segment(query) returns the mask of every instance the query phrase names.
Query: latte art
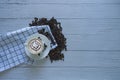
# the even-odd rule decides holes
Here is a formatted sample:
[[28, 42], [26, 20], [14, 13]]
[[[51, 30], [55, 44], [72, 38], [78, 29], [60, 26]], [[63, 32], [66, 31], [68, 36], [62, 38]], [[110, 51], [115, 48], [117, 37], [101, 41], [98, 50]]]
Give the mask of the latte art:
[[44, 46], [41, 40], [36, 38], [31, 40], [30, 40], [28, 44], [29, 49], [33, 54], [37, 54], [41, 52], [42, 52], [42, 51], [44, 48]]
[[41, 43], [37, 40], [32, 40], [30, 46], [32, 50], [38, 51], [41, 47]]

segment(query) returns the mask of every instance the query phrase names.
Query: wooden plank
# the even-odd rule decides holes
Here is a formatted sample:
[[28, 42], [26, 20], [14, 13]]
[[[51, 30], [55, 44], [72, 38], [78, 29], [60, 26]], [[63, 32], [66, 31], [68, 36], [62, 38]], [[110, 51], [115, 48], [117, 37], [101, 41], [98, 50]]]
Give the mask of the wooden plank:
[[89, 4], [73, 5], [49, 5], [45, 4], [33, 5], [32, 4], [26, 5], [22, 4], [18, 5], [14, 4], [12, 5], [2, 4], [0, 5], [0, 9], [1, 15], [0, 13], [0, 18], [32, 18], [36, 16], [37, 17], [46, 17], [50, 18], [50, 17], [54, 16], [58, 18], [90, 18], [88, 19], [97, 18], [120, 18], [119, 9], [120, 5], [104, 5], [100, 6], [102, 5], [92, 4], [93, 5]]
[[67, 43], [68, 47], [68, 50], [89, 50], [87, 51], [91, 50], [89, 51], [94, 50], [104, 50], [102, 51], [106, 50], [110, 51], [108, 50], [112, 51], [116, 50], [119, 51], [120, 49], [120, 39], [119, 34], [120, 32], [118, 31], [114, 32], [110, 31], [111, 32], [105, 32], [100, 34], [90, 35], [68, 35], [67, 38], [68, 43], [67, 41], [68, 45]]
[[120, 68], [15, 68], [17, 69], [12, 69], [2, 73], [0, 73], [0, 79], [3, 80], [34, 80], [32, 79], [37, 80], [57, 80], [55, 79], [60, 80], [67, 80], [67, 79], [71, 80], [75, 79], [73, 80], [79, 80], [77, 79], [82, 80], [119, 80], [120, 78], [119, 73], [120, 75]]
[[[119, 31], [120, 29], [120, 20], [118, 19], [56, 19], [60, 22], [61, 22], [63, 29], [64, 34], [73, 34], [88, 35], [99, 34], [103, 34], [104, 32], [108, 33], [110, 32], [114, 33], [113, 32], [115, 33]], [[0, 19], [0, 33], [5, 33], [9, 31], [9, 32], [12, 31], [23, 28], [23, 27], [27, 27], [28, 25], [32, 20], [33, 19]]]
[[1, 0], [0, 3], [120, 3], [120, 1], [118, 0], [108, 0], [110, 1], [106, 0], [98, 0], [100, 1], [96, 0], [73, 0], [75, 1], [71, 0], [60, 0], [62, 1], [58, 0], [50, 0], [52, 1], [46, 0], [33, 0], [35, 1], [31, 0]]
[[18, 68], [88, 68], [86, 67], [93, 68], [116, 68], [120, 67], [119, 60], [120, 62], [120, 56], [119, 52], [108, 52], [92, 51], [66, 51], [68, 52], [64, 52], [65, 57], [64, 61], [58, 61], [51, 63], [49, 59], [45, 59], [40, 61], [35, 61], [33, 65], [22, 65]]
[[110, 34], [114, 33], [113, 34], [117, 32], [119, 32], [120, 28], [119, 26], [120, 26], [119, 20], [108, 20], [110, 19], [107, 20], [103, 19], [101, 20], [97, 19], [99, 20], [95, 19], [89, 19], [83, 20], [85, 19], [81, 19], [79, 20], [61, 20], [61, 22], [63, 26], [63, 32], [66, 34], [75, 34], [86, 35], [90, 35], [91, 33], [91, 35], [108, 33], [113, 32]]

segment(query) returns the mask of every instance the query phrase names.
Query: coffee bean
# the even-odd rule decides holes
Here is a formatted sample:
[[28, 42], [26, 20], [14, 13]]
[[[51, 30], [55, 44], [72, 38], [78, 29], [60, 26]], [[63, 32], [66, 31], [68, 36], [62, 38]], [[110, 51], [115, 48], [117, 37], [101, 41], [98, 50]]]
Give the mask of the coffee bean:
[[46, 49], [47, 46], [44, 42], [44, 46]]
[[40, 53], [37, 55], [40, 56]]

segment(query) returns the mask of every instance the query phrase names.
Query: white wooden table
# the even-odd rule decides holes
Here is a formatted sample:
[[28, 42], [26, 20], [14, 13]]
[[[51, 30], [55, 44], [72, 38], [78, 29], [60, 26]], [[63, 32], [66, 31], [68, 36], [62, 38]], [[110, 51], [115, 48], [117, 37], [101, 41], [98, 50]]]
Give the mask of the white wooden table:
[[5, 32], [16, 30], [28, 26], [29, 22], [31, 22], [34, 17], [44, 17], [51, 18], [53, 15], [59, 21], [61, 22], [64, 30], [63, 31], [67, 39], [68, 50], [65, 54], [65, 61], [60, 61], [51, 63], [48, 59], [43, 60], [36, 65], [31, 66], [29, 65], [24, 65], [24, 64], [6, 71], [1, 73], [0, 74], [0, 80], [120, 80], [120, 0], [0, 0], [0, 33], [7, 33]]

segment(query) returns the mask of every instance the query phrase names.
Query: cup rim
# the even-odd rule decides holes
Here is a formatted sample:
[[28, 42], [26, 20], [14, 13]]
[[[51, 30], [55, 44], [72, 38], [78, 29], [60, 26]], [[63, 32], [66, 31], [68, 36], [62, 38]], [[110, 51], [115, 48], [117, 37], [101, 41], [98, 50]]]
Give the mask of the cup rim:
[[[27, 56], [35, 60], [39, 60], [45, 58], [49, 53], [49, 52], [51, 49], [50, 43], [51, 43], [49, 39], [45, 36], [42, 34], [37, 33], [33, 34], [27, 38], [26, 42], [25, 43], [25, 49]], [[29, 41], [35, 38], [37, 38], [40, 37], [40, 38], [43, 43], [44, 44], [48, 47], [44, 47], [44, 50], [40, 53], [38, 54], [40, 55], [36, 54], [32, 54], [30, 51], [29, 49], [28, 51], [28, 45]]]

